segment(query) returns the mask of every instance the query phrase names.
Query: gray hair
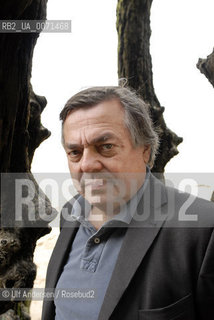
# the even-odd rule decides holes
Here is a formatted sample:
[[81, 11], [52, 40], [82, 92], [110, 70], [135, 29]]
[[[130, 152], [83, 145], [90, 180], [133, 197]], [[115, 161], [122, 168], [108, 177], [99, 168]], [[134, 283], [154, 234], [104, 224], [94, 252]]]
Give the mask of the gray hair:
[[[120, 102], [124, 109], [125, 113], [124, 122], [130, 133], [134, 147], [145, 145], [147, 145], [151, 147], [150, 158], [148, 164], [151, 168], [153, 166], [159, 145], [159, 140], [158, 135], [154, 128], [151, 118], [149, 110], [149, 106], [144, 102], [142, 98], [137, 95], [134, 91], [126, 87], [110, 86], [103, 87], [92, 87], [79, 92], [70, 98], [67, 102], [60, 114], [60, 120], [62, 120], [62, 129], [65, 120], [72, 110], [87, 107], [92, 107], [102, 102], [111, 100], [116, 99]], [[62, 135], [62, 142], [63, 140], [63, 133]]]

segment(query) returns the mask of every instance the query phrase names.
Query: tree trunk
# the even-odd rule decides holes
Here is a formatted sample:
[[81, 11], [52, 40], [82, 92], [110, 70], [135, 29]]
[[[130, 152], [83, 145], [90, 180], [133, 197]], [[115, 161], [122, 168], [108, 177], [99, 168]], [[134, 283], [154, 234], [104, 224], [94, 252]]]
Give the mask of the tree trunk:
[[[37, 239], [51, 231], [46, 221], [43, 222], [38, 211], [42, 201], [48, 216], [53, 212], [49, 201], [46, 196], [42, 194], [30, 171], [31, 164], [33, 156], [35, 150], [43, 140], [49, 137], [50, 132], [41, 125], [40, 115], [46, 104], [46, 99], [35, 94], [32, 89], [30, 83], [33, 52], [39, 33], [17, 33], [0, 33], [0, 168], [2, 173], [1, 178], [1, 213], [0, 248], [0, 288], [32, 288], [36, 273], [36, 267], [33, 261], [33, 254]], [[22, 0], [16, 1], [8, 0], [1, 3], [0, 8], [0, 20], [42, 20], [46, 18], [46, 4], [47, 0]], [[14, 187], [15, 179], [22, 176], [34, 185], [36, 193], [33, 201], [36, 209], [36, 220], [29, 224], [27, 216], [19, 225], [15, 223], [15, 194]], [[6, 301], [0, 301], [0, 315], [0, 319], [29, 319], [29, 315], [26, 311], [26, 303], [13, 301], [9, 299]], [[19, 173], [19, 175], [14, 175], [11, 173]]]
[[209, 55], [208, 55], [206, 59], [202, 59], [200, 57], [197, 64], [197, 68], [201, 71], [202, 75], [203, 73], [212, 85], [214, 88], [214, 49], [213, 52]]
[[127, 79], [128, 86], [134, 89], [137, 93], [141, 95], [146, 102], [150, 104], [152, 117], [155, 125], [158, 129], [160, 137], [160, 141], [159, 154], [158, 154], [152, 171], [160, 174], [161, 178], [164, 171], [164, 167], [171, 158], [177, 154], [178, 154], [177, 145], [182, 142], [182, 138], [177, 136], [174, 132], [167, 128], [163, 116], [164, 108], [160, 104], [154, 90], [153, 83], [152, 64], [150, 52], [150, 37], [151, 33], [150, 24], [150, 12], [152, 0], [118, 0], [117, 11], [118, 50], [118, 73], [119, 79], [123, 78]]
[[[197, 64], [197, 68], [200, 70], [202, 74], [204, 74], [209, 81], [212, 85], [214, 88], [214, 49], [213, 52], [209, 55], [208, 55], [206, 59], [201, 59], [200, 57]], [[213, 201], [214, 203], [214, 190], [211, 197], [211, 201]]]

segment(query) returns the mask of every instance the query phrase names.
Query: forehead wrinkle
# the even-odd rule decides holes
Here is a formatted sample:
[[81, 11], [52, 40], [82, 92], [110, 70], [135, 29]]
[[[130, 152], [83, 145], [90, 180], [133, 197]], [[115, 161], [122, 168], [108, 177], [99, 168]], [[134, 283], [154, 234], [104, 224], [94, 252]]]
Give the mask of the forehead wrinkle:
[[92, 139], [91, 143], [94, 144], [102, 142], [106, 142], [108, 140], [112, 138], [116, 138], [115, 137], [112, 133], [107, 133], [109, 132], [105, 133], [99, 134], [101, 135]]
[[[87, 142], [86, 145], [86, 146], [95, 144], [105, 142], [112, 138], [116, 138], [115, 135], [109, 132], [105, 133], [101, 133], [98, 137], [93, 138], [92, 140]], [[77, 148], [85, 146], [83, 145], [85, 144], [71, 143], [65, 143], [65, 147], [68, 149], [73, 149]]]
[[69, 143], [65, 143], [65, 148], [71, 150], [71, 149], [75, 149], [80, 147], [80, 145], [76, 144]]

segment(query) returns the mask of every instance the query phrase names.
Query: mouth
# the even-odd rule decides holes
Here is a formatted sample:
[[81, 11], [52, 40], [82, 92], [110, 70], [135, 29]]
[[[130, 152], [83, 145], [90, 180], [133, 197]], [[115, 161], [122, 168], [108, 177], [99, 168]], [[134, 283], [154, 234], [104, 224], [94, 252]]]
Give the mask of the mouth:
[[102, 179], [85, 179], [84, 188], [85, 186], [85, 191], [88, 190], [93, 190], [91, 191], [103, 189], [107, 186], [104, 185], [106, 184], [104, 180]]
[[104, 187], [108, 184], [113, 182], [115, 179], [115, 178], [111, 173], [107, 173], [103, 172], [104, 173], [84, 173], [79, 180], [81, 188], [91, 187], [96, 189], [97, 187], [98, 189]]

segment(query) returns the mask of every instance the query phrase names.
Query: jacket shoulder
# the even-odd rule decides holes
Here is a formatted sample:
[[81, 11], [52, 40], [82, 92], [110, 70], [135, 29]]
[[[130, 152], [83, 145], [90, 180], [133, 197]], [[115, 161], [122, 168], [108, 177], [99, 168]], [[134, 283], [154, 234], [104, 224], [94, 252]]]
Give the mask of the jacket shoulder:
[[167, 196], [167, 200], [168, 214], [171, 215], [171, 220], [175, 219], [176, 220], [183, 225], [185, 223], [190, 227], [197, 227], [209, 227], [214, 228], [214, 203], [212, 202], [185, 192], [181, 192], [180, 190], [170, 187], [165, 187], [166, 192]]

